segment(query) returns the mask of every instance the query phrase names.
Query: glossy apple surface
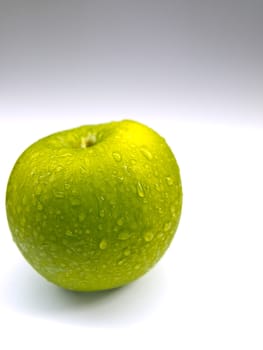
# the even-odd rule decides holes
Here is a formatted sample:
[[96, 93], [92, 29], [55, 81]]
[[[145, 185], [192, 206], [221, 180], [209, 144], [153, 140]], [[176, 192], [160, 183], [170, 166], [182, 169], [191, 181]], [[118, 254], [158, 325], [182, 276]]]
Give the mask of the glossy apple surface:
[[140, 277], [158, 262], [172, 241], [179, 222], [182, 204], [182, 189], [179, 168], [171, 150], [163, 138], [150, 128], [137, 122], [126, 120], [97, 125], [89, 125], [56, 133], [38, 141], [25, 150], [16, 162], [9, 179], [6, 196], [6, 206], [8, 222], [14, 240], [26, 260], [46, 279], [66, 289], [85, 291], [109, 289], [124, 285]]

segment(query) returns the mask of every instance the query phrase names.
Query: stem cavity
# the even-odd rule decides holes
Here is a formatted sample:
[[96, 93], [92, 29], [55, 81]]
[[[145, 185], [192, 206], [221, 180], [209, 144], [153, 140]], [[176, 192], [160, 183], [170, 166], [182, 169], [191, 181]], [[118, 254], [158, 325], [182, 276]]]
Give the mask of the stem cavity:
[[89, 133], [86, 137], [82, 137], [81, 140], [81, 148], [85, 148], [90, 147], [96, 144], [97, 138], [96, 140], [96, 135]]

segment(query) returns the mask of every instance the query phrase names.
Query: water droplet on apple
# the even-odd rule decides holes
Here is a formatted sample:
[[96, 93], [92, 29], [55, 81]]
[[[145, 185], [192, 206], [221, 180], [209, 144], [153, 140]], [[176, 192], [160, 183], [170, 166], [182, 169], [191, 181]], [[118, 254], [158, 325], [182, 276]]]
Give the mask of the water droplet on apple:
[[121, 154], [117, 152], [113, 152], [112, 155], [115, 161], [119, 162], [123, 159], [122, 158]]
[[120, 266], [124, 264], [123, 263], [125, 262], [125, 259], [121, 259], [116, 263]]
[[139, 181], [137, 184], [137, 192], [139, 196], [139, 197], [143, 198], [145, 195], [144, 190], [141, 183]]
[[38, 203], [37, 208], [40, 212], [41, 211], [43, 210], [43, 205], [40, 203]]
[[80, 199], [76, 198], [72, 198], [71, 201], [71, 205], [74, 206], [79, 206], [81, 203]]
[[171, 206], [171, 208], [170, 208], [172, 216], [175, 217], [176, 215], [176, 207], [175, 206]]
[[119, 218], [117, 221], [117, 224], [120, 226], [122, 226], [124, 222], [124, 219], [123, 218]]
[[69, 230], [66, 230], [65, 234], [70, 237], [74, 235], [73, 234], [72, 231], [68, 229]]
[[124, 256], [126, 256], [126, 257], [130, 255], [131, 251], [127, 248], [125, 248], [123, 252]]
[[170, 210], [172, 214], [176, 212], [176, 207], [175, 206], [171, 206]]
[[39, 184], [36, 188], [35, 194], [38, 195], [40, 195], [42, 191], [42, 189], [40, 185]]
[[130, 235], [128, 232], [124, 231], [120, 233], [119, 232], [118, 239], [121, 240], [125, 240], [129, 239]]
[[55, 173], [54, 175], [53, 173], [49, 178], [49, 182], [51, 183], [55, 181], [56, 177]]
[[138, 264], [136, 265], [135, 265], [134, 269], [137, 270], [139, 270], [141, 266], [142, 265]]
[[151, 160], [153, 159], [153, 157], [151, 153], [147, 148], [143, 147], [140, 149], [140, 150], [142, 154], [143, 154], [146, 159]]
[[171, 222], [167, 222], [166, 224], [165, 222], [164, 229], [165, 232], [169, 231], [170, 227], [171, 229]]
[[64, 198], [64, 192], [62, 191], [54, 191], [53, 193], [56, 198]]
[[145, 232], [143, 238], [144, 236], [144, 240], [147, 242], [150, 242], [153, 238], [154, 237], [153, 233], [148, 231], [149, 232]]
[[105, 250], [107, 247], [107, 241], [104, 239], [102, 239], [99, 245], [99, 247], [101, 250]]
[[159, 234], [158, 232], [157, 238], [161, 240], [164, 240], [164, 233], [160, 232]]
[[159, 183], [156, 183], [155, 185], [155, 189], [159, 192], [161, 192], [161, 187]]
[[78, 218], [80, 222], [83, 222], [84, 221], [86, 216], [85, 213], [80, 213]]
[[105, 212], [102, 208], [102, 210], [100, 210], [99, 215], [100, 217], [104, 217], [105, 216]]
[[173, 181], [171, 177], [166, 177], [166, 181], [168, 185], [168, 186], [172, 186], [173, 185]]

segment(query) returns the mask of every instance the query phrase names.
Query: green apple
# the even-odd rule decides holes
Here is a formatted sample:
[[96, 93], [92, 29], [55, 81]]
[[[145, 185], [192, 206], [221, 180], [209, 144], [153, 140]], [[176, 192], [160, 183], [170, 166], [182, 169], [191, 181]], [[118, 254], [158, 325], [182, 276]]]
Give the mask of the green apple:
[[14, 240], [26, 260], [46, 279], [63, 288], [79, 291], [89, 291], [109, 289], [124, 285], [140, 277], [156, 264], [170, 245], [179, 222], [182, 204], [182, 189], [179, 168], [171, 150], [163, 138], [150, 128], [135, 121], [125, 120], [106, 124], [84, 126], [56, 133], [39, 140], [24, 151], [15, 164], [9, 179], [6, 196], [6, 206], [8, 222]]

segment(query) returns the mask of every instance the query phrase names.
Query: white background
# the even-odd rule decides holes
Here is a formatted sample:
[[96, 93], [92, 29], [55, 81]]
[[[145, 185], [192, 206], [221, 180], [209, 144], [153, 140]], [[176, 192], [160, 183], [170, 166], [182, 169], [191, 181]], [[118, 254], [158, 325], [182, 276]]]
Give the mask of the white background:
[[262, 349], [263, 307], [263, 283], [262, 279], [263, 257], [263, 225], [262, 221], [263, 175], [262, 151], [263, 147], [263, 127], [259, 124], [188, 122], [164, 119], [140, 120], [151, 126], [165, 137], [175, 153], [181, 169], [184, 193], [183, 213], [177, 234], [166, 254], [156, 267], [139, 280], [123, 288], [111, 292], [93, 293], [75, 293], [62, 290], [45, 281], [24, 261], [12, 240], [6, 221], [4, 201], [7, 179], [17, 157], [29, 144], [41, 137], [58, 130], [83, 124], [84, 120], [80, 118], [73, 121], [65, 120], [23, 119], [2, 119], [0, 137], [1, 160], [0, 187], [1, 192], [0, 231], [0, 300], [1, 346], [44, 349], [61, 347], [65, 348], [90, 347], [97, 349], [128, 349], [161, 347], [170, 349]]
[[[263, 344], [263, 151], [263, 0], [111, 0], [0, 0], [0, 287], [0, 349], [56, 349], [60, 348], [125, 349], [160, 348], [178, 350], [244, 349], [263, 350]], [[182, 218], [174, 241], [164, 257], [154, 269], [135, 283], [112, 292], [85, 294], [66, 292], [48, 283], [34, 272], [23, 259], [12, 241], [5, 216], [5, 194], [8, 177], [16, 160], [23, 150], [38, 139], [51, 133], [84, 124], [95, 124], [124, 118], [134, 119], [149, 125], [165, 137], [175, 154], [181, 169], [184, 194]]]

